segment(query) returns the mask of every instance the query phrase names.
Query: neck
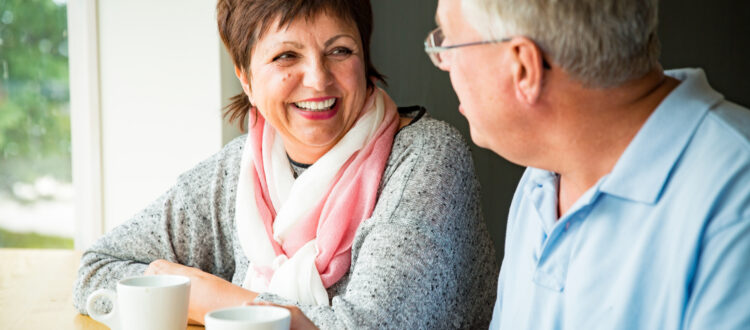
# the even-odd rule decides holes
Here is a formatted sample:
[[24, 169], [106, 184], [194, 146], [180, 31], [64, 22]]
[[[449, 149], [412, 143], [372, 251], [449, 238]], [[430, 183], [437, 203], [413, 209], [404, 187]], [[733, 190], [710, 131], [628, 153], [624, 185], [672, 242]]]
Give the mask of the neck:
[[299, 148], [295, 145], [290, 143], [284, 143], [288, 158], [294, 162], [300, 164], [313, 164], [324, 155], [332, 148], [330, 147], [325, 147], [317, 148], [308, 146], [303, 148]]
[[563, 110], [555, 124], [548, 139], [552, 157], [548, 167], [560, 175], [560, 182], [558, 204], [558, 216], [564, 215], [575, 202], [600, 179], [611, 171], [620, 157], [647, 119], [666, 96], [680, 83], [676, 80], [665, 76], [660, 69], [651, 72], [643, 77], [613, 88], [597, 89], [575, 86], [561, 94], [560, 103]]

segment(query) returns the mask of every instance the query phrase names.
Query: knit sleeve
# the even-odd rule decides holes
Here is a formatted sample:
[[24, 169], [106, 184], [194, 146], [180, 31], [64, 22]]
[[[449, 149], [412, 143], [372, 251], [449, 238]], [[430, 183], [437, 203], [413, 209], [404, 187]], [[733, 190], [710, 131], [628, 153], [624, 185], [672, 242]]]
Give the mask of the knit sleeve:
[[[470, 328], [487, 328], [491, 317], [498, 268], [495, 259], [494, 250], [482, 218], [479, 202], [478, 185], [468, 147], [455, 129], [435, 119], [424, 119], [403, 129], [397, 136], [385, 171], [378, 201], [372, 216], [359, 226], [352, 248], [352, 263], [349, 272], [335, 287], [330, 306], [297, 305], [321, 329], [388, 328], [401, 329]], [[282, 304], [293, 304], [273, 294], [261, 294], [257, 299]]]
[[149, 206], [96, 241], [83, 255], [74, 288], [74, 304], [79, 312], [86, 314], [85, 303], [88, 296], [96, 289], [105, 288], [113, 289], [120, 279], [130, 276], [141, 275], [152, 261], [162, 259], [196, 268], [230, 280], [235, 268], [233, 258], [231, 221], [228, 217], [228, 212], [233, 206], [235, 185], [232, 180], [236, 175], [242, 145], [239, 138], [229, 144], [220, 152], [178, 177], [176, 184]]

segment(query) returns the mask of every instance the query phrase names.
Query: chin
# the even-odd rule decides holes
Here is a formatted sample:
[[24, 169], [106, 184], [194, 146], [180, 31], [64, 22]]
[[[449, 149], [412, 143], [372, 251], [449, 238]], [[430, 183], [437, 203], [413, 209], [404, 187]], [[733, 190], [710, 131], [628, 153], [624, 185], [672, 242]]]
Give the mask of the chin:
[[307, 146], [319, 148], [320, 147], [332, 147], [339, 140], [339, 136], [335, 134], [323, 134], [317, 133], [319, 134], [310, 134], [306, 136], [299, 136], [298, 140], [302, 142]]
[[470, 123], [470, 135], [472, 142], [476, 145], [483, 148], [488, 149], [489, 149], [489, 146], [484, 142], [486, 142], [484, 136], [476, 131]]

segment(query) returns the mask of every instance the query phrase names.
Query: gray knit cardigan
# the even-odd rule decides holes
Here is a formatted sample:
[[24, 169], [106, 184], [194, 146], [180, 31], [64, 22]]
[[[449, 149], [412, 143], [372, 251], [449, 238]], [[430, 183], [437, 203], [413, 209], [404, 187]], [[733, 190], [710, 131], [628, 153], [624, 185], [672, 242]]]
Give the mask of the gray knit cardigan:
[[[359, 329], [382, 328], [404, 329], [487, 328], [492, 314], [498, 269], [493, 247], [483, 220], [479, 202], [478, 186], [469, 149], [457, 130], [445, 123], [411, 111], [402, 112], [401, 116], [417, 118], [397, 133], [381, 182], [379, 195], [372, 217], [362, 222], [353, 240], [350, 271], [328, 290], [331, 306], [297, 305], [320, 329]], [[154, 202], [131, 219], [100, 238], [83, 256], [74, 289], [74, 306], [84, 314], [87, 295], [100, 288], [114, 288], [118, 279], [143, 273], [152, 260], [163, 259], [200, 269], [240, 285], [245, 277], [248, 261], [240, 246], [235, 227], [235, 200], [242, 150], [245, 139], [244, 135], [231, 141], [218, 153], [180, 176], [174, 186]], [[289, 305], [294, 303], [272, 294], [262, 293], [256, 299]]]

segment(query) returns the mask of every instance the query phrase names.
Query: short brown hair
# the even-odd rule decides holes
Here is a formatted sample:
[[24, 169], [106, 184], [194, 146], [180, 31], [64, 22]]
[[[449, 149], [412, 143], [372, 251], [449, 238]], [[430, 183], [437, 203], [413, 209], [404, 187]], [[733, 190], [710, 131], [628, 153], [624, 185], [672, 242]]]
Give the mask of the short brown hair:
[[[311, 19], [323, 12], [356, 25], [362, 42], [368, 88], [373, 88], [373, 80], [384, 81], [384, 77], [375, 69], [370, 59], [369, 48], [373, 25], [373, 18], [370, 0], [218, 0], [217, 7], [217, 18], [219, 34], [235, 66], [245, 69], [249, 67], [251, 58], [250, 53], [253, 47], [260, 37], [269, 30], [271, 23], [279, 17], [278, 27], [290, 24], [293, 20], [298, 18]], [[228, 116], [231, 122], [239, 121], [239, 127], [244, 130], [244, 123], [252, 106], [244, 92], [231, 98], [231, 102], [225, 109], [224, 116]]]

